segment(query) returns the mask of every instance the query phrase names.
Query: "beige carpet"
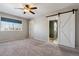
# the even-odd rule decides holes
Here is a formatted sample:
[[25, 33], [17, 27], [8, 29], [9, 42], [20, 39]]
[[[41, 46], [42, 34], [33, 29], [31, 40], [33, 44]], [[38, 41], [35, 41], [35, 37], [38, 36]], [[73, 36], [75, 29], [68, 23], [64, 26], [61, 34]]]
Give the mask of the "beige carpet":
[[61, 56], [62, 55], [67, 56], [65, 55], [69, 56], [73, 56], [77, 55], [78, 56], [79, 55], [79, 51], [76, 49], [66, 47], [54, 45], [52, 45], [48, 43], [43, 42], [38, 40], [30, 39], [23, 39], [25, 40], [20, 40], [9, 42], [4, 43], [0, 43], [0, 55], [5, 56]]

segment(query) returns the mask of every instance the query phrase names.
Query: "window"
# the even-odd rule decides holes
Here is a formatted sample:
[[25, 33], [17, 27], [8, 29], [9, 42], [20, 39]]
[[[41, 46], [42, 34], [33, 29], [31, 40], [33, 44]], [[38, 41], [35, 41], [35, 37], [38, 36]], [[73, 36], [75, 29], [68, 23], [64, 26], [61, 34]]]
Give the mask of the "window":
[[0, 20], [1, 26], [1, 31], [21, 31], [22, 29], [22, 21], [18, 20], [12, 19], [1, 17], [1, 22]]

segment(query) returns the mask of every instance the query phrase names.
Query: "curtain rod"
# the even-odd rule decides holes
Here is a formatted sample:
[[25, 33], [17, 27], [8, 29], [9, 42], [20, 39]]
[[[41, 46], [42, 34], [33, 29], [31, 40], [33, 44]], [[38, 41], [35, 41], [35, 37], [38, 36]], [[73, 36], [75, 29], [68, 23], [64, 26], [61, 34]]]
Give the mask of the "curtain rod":
[[47, 16], [45, 17], [49, 17], [58, 15], [66, 13], [73, 12], [74, 15], [74, 11], [77, 11], [79, 9], [72, 9], [72, 10], [64, 12], [59, 12], [59, 13]]

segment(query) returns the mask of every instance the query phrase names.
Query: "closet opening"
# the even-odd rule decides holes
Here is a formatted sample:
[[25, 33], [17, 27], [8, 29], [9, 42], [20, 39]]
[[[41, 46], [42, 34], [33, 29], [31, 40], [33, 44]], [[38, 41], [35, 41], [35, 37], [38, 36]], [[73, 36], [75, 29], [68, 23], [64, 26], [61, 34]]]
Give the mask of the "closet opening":
[[50, 20], [49, 23], [49, 41], [50, 43], [59, 44], [57, 43], [58, 33], [58, 20]]

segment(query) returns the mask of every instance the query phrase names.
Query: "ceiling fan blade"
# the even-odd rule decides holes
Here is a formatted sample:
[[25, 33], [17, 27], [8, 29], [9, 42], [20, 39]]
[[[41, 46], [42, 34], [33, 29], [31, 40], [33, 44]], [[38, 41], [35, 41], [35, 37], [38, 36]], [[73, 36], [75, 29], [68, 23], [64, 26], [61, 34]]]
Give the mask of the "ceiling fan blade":
[[30, 11], [29, 10], [30, 13], [35, 14], [34, 12]]
[[25, 5], [25, 7], [29, 8], [29, 5]]
[[37, 7], [32, 7], [29, 9], [37, 9]]
[[26, 14], [26, 12], [23, 13]]
[[19, 9], [24, 10], [24, 8], [16, 8], [14, 9]]

